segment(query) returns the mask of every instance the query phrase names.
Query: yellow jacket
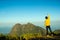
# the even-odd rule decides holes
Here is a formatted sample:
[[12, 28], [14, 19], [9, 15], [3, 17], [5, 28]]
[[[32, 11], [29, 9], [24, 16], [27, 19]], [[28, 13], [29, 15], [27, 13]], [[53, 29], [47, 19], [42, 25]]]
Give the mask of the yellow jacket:
[[45, 20], [45, 26], [49, 26], [50, 24], [50, 15], [48, 15], [48, 19]]

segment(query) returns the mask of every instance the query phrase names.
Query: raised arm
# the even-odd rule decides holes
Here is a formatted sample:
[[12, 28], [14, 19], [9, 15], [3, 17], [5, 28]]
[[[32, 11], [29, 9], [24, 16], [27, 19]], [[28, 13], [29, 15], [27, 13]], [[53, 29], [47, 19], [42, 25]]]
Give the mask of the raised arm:
[[48, 18], [50, 21], [50, 15], [48, 13]]

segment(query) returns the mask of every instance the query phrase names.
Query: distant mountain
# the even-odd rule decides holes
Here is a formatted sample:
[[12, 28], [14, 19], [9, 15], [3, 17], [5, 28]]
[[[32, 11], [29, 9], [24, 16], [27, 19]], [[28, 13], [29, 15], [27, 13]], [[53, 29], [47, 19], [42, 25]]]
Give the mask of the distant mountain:
[[34, 33], [32, 34], [37, 33], [42, 33], [40, 34], [45, 35], [45, 29], [42, 28], [31, 23], [24, 24], [22, 25], [18, 23], [14, 25], [10, 33], [11, 34], [15, 34], [19, 36], [23, 34], [30, 33]]
[[60, 30], [55, 30], [54, 33], [56, 34], [60, 34]]

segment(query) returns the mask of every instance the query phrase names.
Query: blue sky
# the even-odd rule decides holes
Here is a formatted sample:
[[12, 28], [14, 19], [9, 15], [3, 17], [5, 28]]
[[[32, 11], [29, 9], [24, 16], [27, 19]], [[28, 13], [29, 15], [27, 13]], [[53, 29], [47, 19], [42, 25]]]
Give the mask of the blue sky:
[[60, 21], [60, 0], [17, 0], [19, 1], [15, 0], [16, 1], [12, 0], [0, 0], [0, 23], [20, 23], [33, 22], [37, 22], [44, 21], [44, 17], [48, 14], [50, 14], [51, 18], [51, 21]]

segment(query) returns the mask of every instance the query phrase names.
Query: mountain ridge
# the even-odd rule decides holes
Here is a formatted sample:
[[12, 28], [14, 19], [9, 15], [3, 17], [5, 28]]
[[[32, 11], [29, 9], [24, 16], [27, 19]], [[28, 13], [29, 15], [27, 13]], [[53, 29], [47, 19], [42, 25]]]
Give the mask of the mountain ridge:
[[35, 34], [33, 33], [42, 33], [40, 34], [45, 35], [45, 29], [44, 29], [41, 27], [35, 25], [31, 23], [23, 24], [23, 25], [19, 23], [18, 23], [14, 25], [10, 33], [11, 34], [15, 34], [19, 36], [23, 34], [31, 33]]

